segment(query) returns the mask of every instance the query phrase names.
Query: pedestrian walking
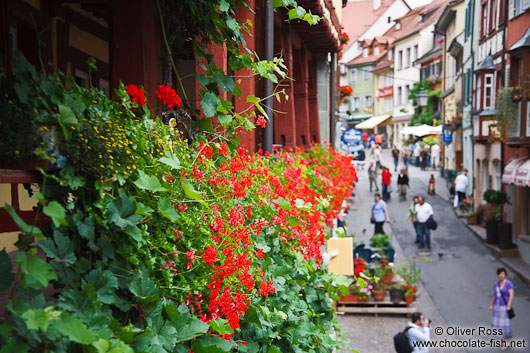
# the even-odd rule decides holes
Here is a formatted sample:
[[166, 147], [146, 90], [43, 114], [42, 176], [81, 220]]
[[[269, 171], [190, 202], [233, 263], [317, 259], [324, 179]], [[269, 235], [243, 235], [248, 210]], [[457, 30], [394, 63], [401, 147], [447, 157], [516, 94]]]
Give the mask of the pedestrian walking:
[[390, 197], [390, 192], [389, 188], [391, 181], [391, 177], [392, 175], [388, 168], [383, 166], [382, 177], [382, 188], [383, 200], [387, 201]]
[[455, 179], [455, 190], [456, 194], [455, 196], [454, 207], [456, 208], [466, 197], [466, 193], [468, 185], [467, 170], [465, 169], [459, 173]]
[[490, 305], [490, 309], [492, 312], [492, 318], [491, 325], [493, 329], [502, 329], [502, 337], [506, 343], [505, 347], [501, 347], [501, 351], [509, 347], [509, 340], [512, 336], [509, 313], [510, 309], [513, 313], [512, 302], [514, 295], [514, 287], [512, 282], [506, 278], [507, 272], [505, 268], [502, 267], [497, 269], [497, 276], [499, 280], [495, 282], [493, 290], [494, 290]]
[[417, 229], [417, 220], [415, 220], [415, 208], [416, 206], [419, 202], [419, 197], [414, 195], [413, 200], [413, 201], [409, 207], [408, 212], [407, 218], [411, 220], [416, 236], [415, 243], [418, 244], [420, 243], [418, 230]]
[[427, 222], [432, 215], [434, 214], [432, 206], [424, 200], [424, 199], [421, 195], [418, 199], [418, 203], [415, 207], [415, 216], [412, 221], [417, 222], [417, 230], [419, 238], [419, 249], [426, 249], [424, 248], [431, 249], [430, 230], [427, 226]]
[[408, 175], [407, 170], [404, 166], [399, 173], [397, 182], [399, 195], [400, 196], [400, 200], [405, 200], [406, 198], [407, 187], [409, 187], [409, 179]]
[[425, 148], [421, 151], [420, 155], [421, 163], [421, 170], [426, 170], [427, 162], [428, 152], [427, 148]]
[[429, 180], [428, 187], [428, 194], [432, 196], [433, 195], [435, 195], [435, 179], [434, 174], [431, 174], [431, 176]]
[[414, 147], [413, 152], [414, 159], [414, 163], [418, 168], [420, 165], [420, 155], [421, 149], [419, 145], [417, 143]]
[[374, 202], [372, 206], [371, 212], [371, 216], [370, 220], [374, 225], [374, 234], [384, 233], [383, 226], [385, 222], [390, 222], [389, 212], [386, 203], [381, 198], [381, 194], [377, 193], [374, 196]]
[[382, 167], [382, 156], [381, 147], [380, 145], [376, 145], [374, 153], [374, 157], [376, 162], [376, 165], [378, 169]]
[[431, 323], [428, 319], [424, 318], [422, 313], [416, 312], [411, 315], [411, 321], [407, 327], [407, 332], [409, 339], [410, 346], [413, 347], [412, 353], [428, 353], [429, 351], [427, 347], [419, 347], [413, 342], [426, 341], [430, 341], [431, 335]]
[[392, 154], [395, 170], [393, 171], [397, 172], [397, 168], [399, 163], [399, 160], [400, 152], [396, 145], [394, 145], [392, 150]]
[[402, 157], [402, 161], [407, 171], [408, 171], [408, 167], [410, 159], [410, 154], [408, 148], [405, 146], [403, 146], [401, 153]]
[[441, 150], [440, 145], [436, 144], [431, 147], [431, 166], [434, 170], [435, 169], [439, 167], [440, 156]]
[[370, 184], [370, 192], [372, 192], [372, 185], [375, 185], [375, 190], [378, 191], [379, 191], [378, 185], [377, 182], [377, 168], [374, 161], [371, 161], [368, 170], [368, 172]]

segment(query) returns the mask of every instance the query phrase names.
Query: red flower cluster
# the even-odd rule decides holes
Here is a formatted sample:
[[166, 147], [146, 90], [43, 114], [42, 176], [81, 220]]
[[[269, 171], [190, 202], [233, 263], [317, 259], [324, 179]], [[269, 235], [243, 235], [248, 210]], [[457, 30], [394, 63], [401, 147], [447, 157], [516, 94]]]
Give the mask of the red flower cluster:
[[351, 86], [347, 85], [340, 87], [341, 93], [345, 95], [346, 96], [351, 96], [353, 93], [353, 88]]
[[261, 283], [259, 291], [260, 295], [267, 297], [268, 297], [270, 293], [271, 295], [274, 294], [276, 288], [272, 287], [273, 283], [274, 282], [268, 281]]
[[367, 266], [365, 261], [361, 258], [355, 258], [354, 261], [354, 276], [358, 276], [365, 270], [366, 266]]
[[145, 94], [143, 89], [134, 84], [130, 84], [125, 87], [127, 93], [130, 97], [132, 102], [134, 102], [140, 106], [145, 106]]
[[340, 39], [341, 40], [341, 44], [344, 45], [348, 43], [350, 39], [347, 33], [345, 32], [343, 32]]
[[266, 120], [263, 115], [258, 115], [258, 119], [256, 120], [256, 124], [262, 127], [263, 128], [267, 127], [266, 126], [267, 121]]
[[157, 92], [155, 92], [157, 96], [162, 102], [164, 104], [170, 108], [171, 110], [175, 105], [179, 108], [181, 108], [181, 100], [180, 98], [174, 89], [168, 86], [162, 85], [160, 85], [156, 91]]

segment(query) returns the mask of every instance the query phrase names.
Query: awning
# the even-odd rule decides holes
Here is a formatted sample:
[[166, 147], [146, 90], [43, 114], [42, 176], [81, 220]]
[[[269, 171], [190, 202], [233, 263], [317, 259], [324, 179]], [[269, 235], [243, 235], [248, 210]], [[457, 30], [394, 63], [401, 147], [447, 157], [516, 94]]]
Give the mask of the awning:
[[375, 116], [366, 120], [363, 122], [355, 126], [356, 129], [372, 129], [379, 125], [386, 125], [387, 121], [387, 120], [391, 119], [391, 115], [382, 115], [380, 116]]
[[514, 184], [517, 174], [518, 169], [526, 160], [525, 156], [521, 158], [519, 158], [511, 159], [504, 169], [504, 171], [502, 177], [502, 183], [505, 184]]
[[399, 131], [401, 132], [400, 133], [404, 135], [414, 135], [420, 137], [434, 134], [438, 135], [442, 133], [442, 125], [441, 125], [434, 127], [429, 125], [423, 124], [424, 125], [416, 126], [408, 126]]
[[518, 169], [517, 170], [517, 174], [515, 178], [515, 185], [520, 186], [526, 186], [530, 187], [530, 159], [526, 159], [524, 163], [520, 165]]
[[528, 28], [526, 32], [509, 50], [510, 52], [521, 48], [530, 46], [530, 28]]

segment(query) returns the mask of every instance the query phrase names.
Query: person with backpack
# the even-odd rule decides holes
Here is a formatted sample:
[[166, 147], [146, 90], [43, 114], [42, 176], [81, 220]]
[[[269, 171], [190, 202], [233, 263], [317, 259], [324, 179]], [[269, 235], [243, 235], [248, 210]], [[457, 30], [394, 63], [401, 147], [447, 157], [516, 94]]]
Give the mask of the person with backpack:
[[411, 317], [411, 322], [409, 323], [404, 331], [400, 332], [394, 336], [394, 346], [397, 353], [428, 353], [428, 347], [414, 347], [414, 343], [420, 341], [430, 341], [431, 333], [431, 325], [430, 321], [424, 318], [421, 312], [414, 312]]

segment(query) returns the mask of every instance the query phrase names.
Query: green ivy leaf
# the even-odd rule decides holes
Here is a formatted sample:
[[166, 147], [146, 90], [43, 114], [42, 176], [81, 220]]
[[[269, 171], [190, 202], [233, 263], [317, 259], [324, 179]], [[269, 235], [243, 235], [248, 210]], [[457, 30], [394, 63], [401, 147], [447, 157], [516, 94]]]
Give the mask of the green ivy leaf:
[[97, 338], [93, 331], [89, 329], [78, 319], [72, 316], [65, 314], [63, 314], [60, 319], [53, 322], [53, 327], [57, 330], [62, 334], [66, 336], [72, 341], [82, 344], [91, 344], [96, 341]]
[[86, 278], [87, 281], [93, 286], [97, 293], [97, 299], [105, 304], [114, 304], [117, 298], [115, 292], [118, 288], [118, 282], [116, 278], [113, 273], [107, 270], [103, 271], [100, 269], [95, 269], [90, 272]]
[[193, 185], [189, 182], [187, 181], [182, 181], [181, 184], [182, 187], [186, 196], [191, 199], [199, 201], [201, 204], [205, 204], [203, 200], [202, 195], [194, 189]]
[[211, 132], [213, 133], [214, 131], [213, 126], [210, 119], [202, 118], [198, 118], [200, 119], [196, 119], [193, 123], [199, 130], [204, 131]]
[[212, 92], [206, 92], [202, 97], [200, 104], [202, 108], [206, 118], [212, 117], [216, 115], [217, 110], [217, 106], [221, 103], [219, 97]]
[[2, 270], [2, 276], [0, 276], [0, 292], [1, 292], [9, 288], [12, 284], [15, 278], [15, 276], [12, 270], [12, 264], [10, 258], [4, 248], [0, 252], [0, 267]]
[[247, 103], [253, 103], [255, 104], [260, 102], [260, 98], [259, 98], [254, 95], [247, 95], [246, 100]]
[[68, 265], [71, 265], [75, 263], [76, 259], [74, 252], [74, 244], [70, 240], [70, 238], [55, 230], [53, 234], [53, 239], [49, 238], [42, 240], [38, 243], [39, 247], [46, 253], [46, 256], [52, 259], [56, 259], [57, 261], [62, 262]]
[[277, 203], [282, 209], [286, 210], [290, 210], [293, 209], [293, 206], [290, 204], [291, 203], [283, 198], [279, 198], [274, 202]]
[[29, 330], [42, 330], [44, 333], [48, 328], [50, 322], [58, 319], [62, 312], [60, 311], [52, 310], [54, 309], [53, 305], [44, 309], [30, 309], [23, 313], [21, 316], [24, 320]]
[[136, 186], [143, 190], [153, 191], [154, 192], [158, 191], [162, 192], [167, 190], [167, 189], [161, 186], [159, 179], [155, 176], [146, 174], [143, 170], [139, 170], [139, 177], [134, 183]]
[[43, 207], [43, 213], [50, 217], [54, 223], [55, 227], [59, 228], [62, 225], [67, 225], [68, 223], [66, 220], [66, 212], [63, 206], [57, 202], [56, 201], [52, 201], [47, 204], [47, 205]]
[[22, 273], [21, 280], [22, 287], [29, 288], [39, 289], [48, 285], [49, 281], [58, 279], [49, 264], [36, 257], [27, 258], [25, 253], [19, 251], [16, 256], [16, 261], [19, 265], [19, 271]]
[[233, 116], [228, 114], [224, 115], [222, 115], [218, 116], [219, 123], [223, 126], [231, 125], [229, 124], [233, 121]]
[[227, 12], [228, 11], [230, 7], [228, 3], [224, 0], [220, 0], [219, 5], [219, 10], [223, 12]]
[[122, 229], [129, 228], [127, 227], [135, 226], [142, 217], [142, 216], [135, 214], [136, 210], [136, 204], [133, 200], [128, 198], [123, 192], [120, 196], [108, 204], [106, 214], [115, 225]]
[[133, 278], [129, 285], [129, 289], [135, 296], [139, 298], [144, 302], [151, 302], [156, 300], [159, 292], [156, 284], [149, 276], [146, 270], [139, 270], [134, 273]]
[[84, 238], [88, 240], [88, 245], [90, 249], [94, 251], [98, 251], [99, 249], [95, 242], [95, 227], [94, 223], [91, 218], [87, 217], [85, 217], [85, 218], [82, 222], [78, 222], [77, 225], [77, 229], [80, 235]]
[[219, 334], [230, 334], [234, 332], [234, 330], [226, 323], [229, 322], [225, 319], [215, 319], [210, 322], [210, 324], [211, 328]]
[[127, 234], [132, 238], [139, 243], [142, 243], [143, 241], [143, 235], [141, 229], [135, 226], [132, 226], [127, 228], [126, 233]]
[[192, 350], [196, 353], [217, 353], [230, 352], [233, 347], [232, 343], [224, 339], [217, 336], [205, 336], [199, 338], [193, 342], [192, 346]]
[[175, 222], [181, 218], [180, 216], [175, 210], [172, 205], [170, 200], [166, 198], [160, 198], [158, 202], [158, 209], [161, 214], [165, 217], [169, 219], [170, 221]]
[[160, 158], [158, 161], [171, 167], [175, 169], [181, 169], [182, 167], [180, 163], [180, 160], [172, 153], [168, 151], [165, 152], [165, 157]]
[[5, 204], [4, 208], [8, 213], [19, 228], [21, 231], [29, 235], [37, 237], [43, 237], [43, 235], [40, 229], [35, 226], [31, 226], [26, 223], [25, 222], [16, 212], [14, 208], [10, 205], [9, 204]]
[[60, 104], [58, 106], [59, 113], [58, 118], [58, 122], [62, 129], [65, 137], [68, 141], [70, 134], [70, 132], [68, 128], [69, 126], [73, 126], [78, 124], [78, 121], [74, 113], [70, 107]]
[[73, 190], [77, 190], [78, 188], [83, 186], [85, 185], [85, 181], [83, 177], [75, 175], [75, 171], [73, 167], [72, 166], [68, 166], [62, 169], [61, 168], [60, 174], [61, 178], [60, 182], [62, 186], [67, 186]]

